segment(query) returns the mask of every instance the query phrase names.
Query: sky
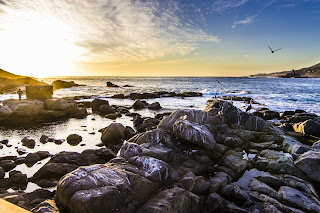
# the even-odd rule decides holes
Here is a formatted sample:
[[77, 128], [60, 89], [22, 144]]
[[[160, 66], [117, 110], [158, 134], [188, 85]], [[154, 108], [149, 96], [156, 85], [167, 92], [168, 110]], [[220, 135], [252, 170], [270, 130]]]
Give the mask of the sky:
[[[243, 76], [260, 73], [266, 73], [296, 69], [311, 66], [320, 62], [319, 48], [320, 44], [320, 0], [0, 0], [0, 68], [16, 74], [38, 77], [55, 76]], [[274, 49], [283, 48], [272, 54], [268, 46]]]

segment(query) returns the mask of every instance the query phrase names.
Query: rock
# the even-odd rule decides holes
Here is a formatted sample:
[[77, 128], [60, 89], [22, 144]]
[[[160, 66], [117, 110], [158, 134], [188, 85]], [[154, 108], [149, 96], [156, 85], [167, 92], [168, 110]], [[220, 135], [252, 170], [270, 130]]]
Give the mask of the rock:
[[112, 106], [104, 104], [100, 106], [98, 110], [99, 113], [103, 115], [105, 115], [115, 113], [115, 111]]
[[320, 182], [320, 152], [312, 151], [308, 151], [300, 156], [295, 162], [294, 164], [296, 168], [297, 168], [301, 171], [309, 178], [313, 181], [318, 182]]
[[151, 104], [148, 106], [148, 109], [155, 110], [160, 110], [162, 108], [159, 103], [160, 102], [156, 102]]
[[82, 137], [80, 135], [74, 134], [72, 134], [68, 136], [66, 140], [67, 140], [67, 143], [73, 146], [77, 145], [82, 141]]
[[21, 140], [22, 144], [22, 146], [25, 146], [29, 148], [29, 149], [33, 149], [35, 147], [36, 143], [33, 139], [30, 139], [26, 137]]
[[138, 144], [149, 143], [153, 143], [158, 144], [162, 146], [168, 147], [172, 147], [174, 146], [173, 143], [174, 139], [171, 134], [161, 129], [156, 129], [154, 130], [148, 131], [144, 133], [141, 133], [128, 140], [128, 142], [133, 142]]
[[303, 178], [304, 179], [306, 178], [304, 174], [295, 167], [293, 163], [293, 159], [291, 154], [272, 150], [263, 150], [258, 157], [255, 162], [256, 168], [263, 171], [267, 171], [271, 173], [282, 174], [288, 174]]
[[75, 83], [73, 82], [75, 81], [69, 81], [69, 82], [67, 81], [57, 80], [53, 82], [52, 81], [51, 86], [53, 86], [54, 91], [55, 90], [65, 88], [76, 87], [83, 86]]
[[[147, 201], [160, 188], [159, 184], [165, 182], [170, 175], [168, 166], [164, 162], [148, 157], [136, 157], [131, 159], [126, 163], [124, 162], [112, 163], [101, 165], [95, 165], [88, 167], [82, 167], [63, 177], [58, 184], [55, 200], [62, 210], [66, 210], [79, 213], [86, 212], [105, 212], [106, 209], [111, 212], [116, 211], [116, 209], [121, 212], [133, 212], [139, 206]], [[80, 202], [84, 205], [79, 205]]]
[[31, 181], [43, 187], [50, 187], [55, 186], [60, 178], [64, 175], [76, 169], [80, 166], [88, 166], [94, 164], [102, 164], [107, 162], [116, 156], [112, 151], [108, 149], [103, 148], [96, 150], [84, 150], [81, 154], [74, 152], [61, 152], [55, 155], [42, 167], [35, 173], [31, 179]]
[[54, 201], [55, 200], [48, 200], [50, 199], [46, 200], [41, 203], [34, 208], [30, 210], [31, 212], [36, 213], [58, 213], [60, 212]]
[[229, 136], [225, 138], [224, 143], [226, 146], [233, 147], [239, 147], [243, 145], [244, 143], [240, 138], [236, 136], [237, 137], [232, 136], [234, 137]]
[[35, 153], [30, 153], [26, 156], [25, 160], [25, 164], [29, 167], [33, 166], [35, 163], [41, 160], [39, 156]]
[[224, 155], [223, 160], [224, 165], [230, 168], [238, 174], [242, 174], [242, 172], [244, 172], [249, 165], [249, 162], [245, 159], [243, 159], [243, 153], [241, 152], [236, 152], [232, 150], [228, 150]]
[[104, 117], [112, 120], [118, 119], [116, 118], [123, 116], [119, 113], [111, 113], [113, 114], [108, 114]]
[[69, 116], [72, 118], [76, 118], [81, 119], [85, 118], [88, 114], [87, 110], [85, 109], [87, 108], [81, 107], [76, 107], [78, 108], [73, 108], [69, 110]]
[[48, 142], [49, 137], [45, 135], [42, 135], [40, 138], [40, 142], [44, 144]]
[[27, 153], [27, 150], [23, 148], [17, 148], [16, 150], [19, 155], [22, 155]]
[[314, 143], [313, 143], [312, 147], [315, 151], [319, 152], [320, 150], [320, 140], [318, 141]]
[[296, 189], [289, 187], [285, 186], [281, 186], [278, 192], [279, 197], [286, 203], [295, 207], [303, 210], [309, 212], [320, 212], [320, 206], [316, 203], [318, 202], [319, 204], [319, 201], [316, 202], [313, 200], [304, 195], [303, 193]]
[[213, 150], [215, 146], [216, 143], [212, 134], [208, 129], [206, 126], [194, 123], [192, 123], [186, 120], [178, 120], [174, 123], [173, 128], [173, 133], [179, 138], [190, 142], [204, 147]]
[[211, 115], [217, 115], [218, 113], [224, 118], [223, 120], [229, 125], [236, 124], [241, 126], [245, 129], [254, 131], [265, 132], [269, 131], [269, 124], [264, 120], [249, 113], [243, 112], [239, 109], [238, 109], [230, 103], [226, 101], [217, 101], [212, 103], [203, 110]]
[[107, 87], [119, 87], [119, 86], [112, 83], [112, 82], [109, 81], [106, 83]]
[[16, 190], [20, 189], [25, 190], [27, 187], [28, 181], [27, 176], [26, 174], [22, 174], [20, 171], [16, 171], [14, 170], [9, 172], [9, 182], [11, 186], [12, 189]]
[[129, 139], [135, 136], [136, 134], [136, 133], [133, 128], [132, 128], [129, 126], [124, 127], [126, 128], [125, 135], [125, 139], [129, 141]]
[[124, 99], [125, 97], [125, 95], [123, 94], [116, 94], [112, 96], [111, 97], [111, 98], [120, 99]]
[[144, 101], [142, 101], [138, 99], [139, 100], [137, 100], [132, 104], [132, 108], [135, 109], [141, 109], [145, 108], [148, 104]]
[[77, 108], [77, 104], [75, 100], [71, 99], [48, 99], [50, 100], [45, 100], [46, 109], [48, 110], [59, 111], [67, 111], [73, 108]]
[[208, 124], [212, 122], [213, 120], [213, 116], [210, 116], [208, 113], [201, 110], [176, 110], [173, 112], [168, 116], [160, 121], [158, 128], [159, 128], [170, 131], [171, 133], [173, 130], [173, 126], [176, 121], [182, 117], [185, 117], [185, 120], [187, 120], [193, 123], [204, 124]]
[[218, 173], [214, 175], [214, 176], [210, 178], [210, 183], [209, 190], [211, 193], [216, 192], [220, 190], [222, 186], [227, 184], [231, 181], [231, 177], [225, 173], [223, 172], [218, 172]]
[[280, 114], [277, 112], [269, 110], [267, 110], [263, 112], [263, 119], [267, 120], [278, 119], [280, 118]]
[[4, 179], [5, 173], [4, 169], [1, 167], [0, 168], [0, 180], [3, 179]]
[[213, 193], [209, 195], [206, 201], [206, 206], [209, 212], [235, 212], [242, 213], [249, 212], [235, 205], [235, 204], [228, 201], [223, 198], [218, 194], [217, 193]]
[[200, 212], [200, 197], [186, 190], [176, 187], [175, 188], [167, 189], [162, 191], [156, 195], [150, 200], [143, 205], [137, 212], [140, 213], [148, 212], [153, 213], [170, 213], [183, 212], [187, 213]]
[[96, 98], [96, 99], [93, 100], [91, 104], [92, 106], [92, 111], [94, 111], [94, 112], [99, 110], [100, 106], [106, 104], [104, 105], [109, 105], [109, 102], [106, 100], [104, 100]]
[[121, 123], [111, 123], [107, 128], [106, 127], [102, 133], [101, 140], [103, 144], [107, 146], [110, 144], [117, 144], [121, 143], [121, 139], [122, 141], [125, 137], [125, 133], [126, 129]]
[[31, 86], [26, 86], [26, 95], [27, 99], [51, 99], [53, 94], [53, 86], [47, 85], [35, 85]]
[[144, 119], [140, 116], [142, 115], [136, 115], [133, 117], [133, 121], [134, 127], [136, 127], [140, 125], [144, 122]]
[[17, 166], [12, 160], [1, 160], [0, 163], [0, 167], [2, 167], [2, 169], [6, 172], [7, 172], [13, 169]]
[[320, 136], [320, 123], [316, 121], [312, 120], [308, 120], [306, 121], [301, 123], [295, 124], [294, 123], [293, 127], [296, 132], [300, 132], [300, 133], [309, 135]]

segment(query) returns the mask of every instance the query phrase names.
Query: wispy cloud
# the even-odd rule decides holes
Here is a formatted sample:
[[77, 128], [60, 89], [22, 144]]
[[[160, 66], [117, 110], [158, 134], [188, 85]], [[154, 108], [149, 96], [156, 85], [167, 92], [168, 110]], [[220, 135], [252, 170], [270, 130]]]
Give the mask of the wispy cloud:
[[294, 7], [297, 5], [292, 3], [290, 4], [286, 4], [280, 6], [283, 8], [289, 8]]
[[[155, 0], [146, 1], [144, 0], [79, 0], [70, 1], [52, 0], [0, 0], [0, 18], [0, 25], [3, 29], [2, 32], [7, 32], [12, 30], [12, 25], [18, 22], [27, 26], [31, 21], [40, 20], [49, 20], [48, 25], [54, 22], [59, 22], [58, 28], [63, 27], [62, 32], [65, 32], [64, 39], [70, 42], [77, 48], [81, 49], [81, 61], [95, 62], [138, 61], [142, 61], [172, 55], [185, 55], [197, 49], [199, 42], [218, 42], [219, 40], [216, 36], [206, 33], [190, 16], [190, 11], [185, 11], [185, 8], [181, 7], [178, 1], [164, 0], [159, 1]], [[235, 2], [239, 5], [244, 3], [248, 0], [229, 2]], [[53, 25], [52, 30], [57, 30]]]
[[249, 1], [250, 0], [219, 0], [215, 2], [214, 2], [213, 6], [213, 10], [217, 12], [221, 13], [229, 9], [235, 8], [243, 5]]
[[252, 16], [250, 16], [242, 20], [236, 21], [234, 23], [232, 27], [233, 30], [235, 28], [239, 25], [244, 25], [252, 23], [255, 21], [256, 15]]

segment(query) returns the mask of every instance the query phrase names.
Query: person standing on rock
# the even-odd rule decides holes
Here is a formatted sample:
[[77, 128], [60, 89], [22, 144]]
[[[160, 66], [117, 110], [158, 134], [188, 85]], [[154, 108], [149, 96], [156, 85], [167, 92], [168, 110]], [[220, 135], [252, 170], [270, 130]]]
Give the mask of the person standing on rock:
[[17, 92], [17, 93], [19, 97], [19, 101], [21, 101], [22, 97], [22, 92], [20, 88]]

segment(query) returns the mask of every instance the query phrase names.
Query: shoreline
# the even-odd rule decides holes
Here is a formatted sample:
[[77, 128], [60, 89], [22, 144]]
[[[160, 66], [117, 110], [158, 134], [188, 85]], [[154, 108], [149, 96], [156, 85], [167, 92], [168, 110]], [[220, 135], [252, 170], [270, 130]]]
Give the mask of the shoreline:
[[[19, 136], [14, 140], [3, 138], [1, 141], [2, 150], [10, 155], [0, 157], [0, 166], [4, 166], [7, 170], [0, 185], [5, 188], [10, 185], [13, 188], [22, 190], [26, 188], [28, 183], [27, 193], [22, 193], [11, 189], [0, 196], [6, 199], [7, 196], [16, 195], [20, 200], [22, 196], [32, 196], [32, 187], [37, 187], [41, 192], [46, 194], [46, 197], [40, 194], [40, 198], [53, 198], [53, 194], [60, 193], [53, 188], [62, 175], [57, 171], [52, 171], [53, 180], [48, 180], [44, 174], [45, 168], [52, 164], [56, 167], [62, 163], [67, 163], [65, 168], [67, 173], [72, 171], [80, 166], [90, 166], [103, 163], [107, 165], [109, 160], [121, 157], [125, 159], [129, 159], [137, 154], [127, 153], [132, 145], [137, 146], [144, 144], [141, 148], [143, 155], [163, 160], [172, 166], [177, 167], [170, 157], [169, 153], [174, 153], [175, 158], [182, 160], [188, 160], [193, 154], [185, 156], [178, 153], [182, 150], [197, 150], [198, 155], [211, 159], [207, 163], [212, 161], [223, 166], [229, 165], [218, 172], [219, 176], [223, 174], [226, 180], [242, 180], [241, 176], [253, 169], [259, 169], [263, 171], [262, 167], [257, 166], [257, 160], [256, 156], [262, 156], [265, 150], [271, 150], [274, 155], [281, 158], [280, 150], [290, 153], [292, 159], [292, 163], [291, 167], [294, 168], [293, 160], [298, 161], [302, 153], [311, 150], [315, 150], [310, 145], [314, 143], [318, 136], [312, 137], [303, 136], [303, 134], [295, 133], [292, 128], [296, 126], [296, 131], [303, 131], [303, 126], [299, 125], [310, 120], [319, 121], [318, 117], [312, 114], [298, 110], [294, 112], [287, 111], [285, 117], [280, 118], [280, 114], [266, 109], [254, 112], [262, 118], [241, 111], [231, 104], [229, 100], [225, 101], [221, 100], [214, 100], [205, 111], [194, 109], [180, 110], [183, 116], [186, 112], [186, 117], [191, 123], [186, 122], [182, 119], [176, 129], [172, 134], [169, 126], [171, 119], [178, 119], [182, 116], [177, 117], [169, 113], [162, 109], [162, 111], [148, 109], [154, 99], [147, 100], [148, 103], [136, 101], [132, 106], [133, 109], [127, 106], [118, 106], [110, 105], [107, 101], [102, 99], [91, 103], [88, 115], [81, 119], [73, 118], [50, 125], [48, 129], [44, 128], [36, 134], [47, 132], [47, 136], [44, 140], [46, 134], [40, 135], [34, 138], [30, 137], [24, 139], [23, 135]], [[181, 178], [170, 176], [175, 180], [169, 180], [179, 184], [171, 190], [180, 190], [192, 197], [189, 192], [201, 197], [203, 193], [209, 196], [216, 196], [220, 194], [224, 196], [220, 191], [211, 189], [213, 182], [205, 176], [201, 176], [201, 172], [189, 168], [188, 171], [193, 173], [196, 176], [183, 176], [185, 168], [179, 172]], [[171, 143], [177, 140], [190, 142], [182, 146], [175, 144], [168, 145], [169, 141], [166, 142], [168, 136], [160, 135], [150, 137], [152, 138], [163, 138], [162, 146], [158, 147], [157, 142], [151, 141], [146, 137], [144, 142], [137, 142], [147, 134], [160, 134], [158, 130], [163, 129], [169, 132]], [[190, 178], [195, 182], [199, 177], [203, 184], [209, 186], [203, 191], [199, 192], [184, 185], [184, 178]], [[110, 139], [102, 139], [105, 131], [116, 123], [124, 127], [119, 127], [123, 133], [116, 133], [117, 136], [110, 140], [114, 142], [109, 143]], [[100, 112], [105, 110], [102, 105], [108, 106], [109, 110], [113, 110], [115, 115], [116, 113], [124, 114], [120, 117], [114, 116], [115, 120], [104, 117], [111, 113]], [[74, 143], [68, 141], [68, 137], [73, 134], [80, 136], [81, 141]], [[64, 135], [50, 135], [51, 127], [57, 127], [56, 131], [60, 131], [64, 128]], [[237, 159], [241, 165], [236, 164], [230, 167], [227, 159]], [[287, 171], [291, 175], [295, 175], [300, 174], [296, 177], [303, 178], [306, 174], [296, 169], [297, 174]], [[143, 116], [139, 114], [147, 114], [153, 111], [155, 117]], [[269, 123], [261, 118], [268, 120], [276, 118], [281, 120]], [[220, 160], [215, 159], [218, 155], [227, 161], [221, 164]], [[30, 210], [30, 204], [26, 202], [21, 206]], [[212, 150], [217, 156], [205, 154], [208, 150]], [[20, 130], [13, 130], [7, 129], [8, 133], [17, 131], [12, 134], [18, 134]], [[52, 151], [56, 148], [66, 151], [64, 154], [59, 151]], [[206, 173], [212, 173], [216, 178], [215, 172], [209, 169]], [[84, 156], [89, 157], [87, 161], [80, 160]], [[265, 134], [271, 139], [261, 139]], [[204, 117], [199, 114], [211, 112]], [[66, 129], [68, 121], [72, 128]], [[31, 173], [25, 172], [29, 169], [34, 170]], [[289, 136], [291, 142], [285, 142]], [[274, 130], [280, 127], [282, 129], [279, 134], [279, 130]], [[189, 134], [196, 134], [189, 139]], [[210, 129], [203, 124], [211, 125]], [[11, 152], [18, 152], [23, 154], [14, 154]], [[65, 160], [59, 160], [63, 155]], [[22, 170], [19, 172], [13, 172], [13, 170]], [[258, 133], [260, 139], [256, 141]], [[13, 180], [20, 180], [19, 184]], [[207, 138], [208, 135], [212, 135], [212, 138]], [[207, 205], [200, 208], [209, 208]], [[171, 138], [173, 133], [176, 138]], [[34, 183], [40, 184], [39, 188]], [[222, 114], [216, 114], [220, 110]], [[164, 126], [164, 122], [170, 122]], [[123, 146], [129, 146], [125, 150]], [[237, 116], [232, 119], [231, 115]], [[246, 133], [248, 128], [251, 132]], [[14, 199], [9, 201], [15, 203]], [[226, 117], [222, 119], [224, 113]], [[195, 128], [192, 132], [190, 128]], [[205, 131], [210, 131], [203, 135]], [[156, 143], [150, 147], [151, 143]], [[114, 154], [118, 152], [118, 157]], [[138, 208], [148, 208], [142, 206]], [[233, 99], [234, 103], [238, 100]], [[186, 130], [191, 131], [187, 134]], [[270, 163], [272, 159], [267, 160]], [[112, 160], [116, 163], [118, 160]], [[167, 183], [161, 183], [170, 186]], [[226, 199], [224, 202], [229, 203]], [[214, 145], [210, 145], [211, 141]], [[209, 119], [208, 121], [202, 119]], [[269, 129], [270, 124], [272, 128]]]

